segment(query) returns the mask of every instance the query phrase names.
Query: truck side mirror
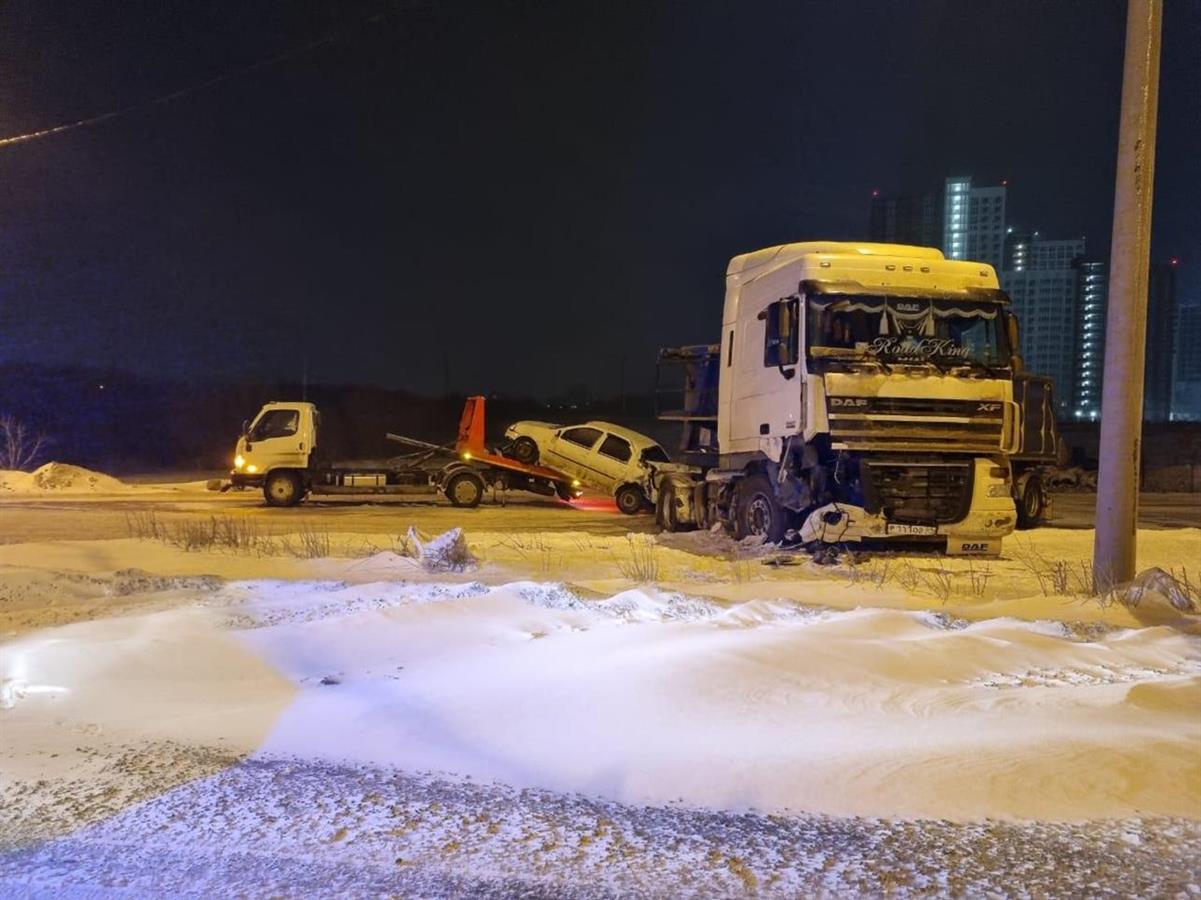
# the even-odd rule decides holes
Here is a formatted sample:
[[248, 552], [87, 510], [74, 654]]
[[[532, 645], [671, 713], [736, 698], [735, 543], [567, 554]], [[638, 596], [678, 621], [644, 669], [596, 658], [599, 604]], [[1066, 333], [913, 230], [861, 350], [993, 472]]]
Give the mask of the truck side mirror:
[[1007, 336], [1010, 347], [1011, 354], [1015, 356], [1019, 356], [1021, 352], [1020, 339], [1020, 333], [1018, 320], [1013, 315], [1009, 314], [1005, 316]]

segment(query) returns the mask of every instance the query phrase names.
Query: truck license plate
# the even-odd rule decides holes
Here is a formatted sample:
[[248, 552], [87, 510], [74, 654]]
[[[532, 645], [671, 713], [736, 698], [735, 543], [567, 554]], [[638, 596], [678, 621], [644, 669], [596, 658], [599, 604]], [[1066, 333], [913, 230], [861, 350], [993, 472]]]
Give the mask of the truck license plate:
[[886, 528], [886, 534], [905, 535], [909, 535], [932, 536], [937, 534], [937, 530], [936, 526], [930, 525], [899, 523], [887, 523]]

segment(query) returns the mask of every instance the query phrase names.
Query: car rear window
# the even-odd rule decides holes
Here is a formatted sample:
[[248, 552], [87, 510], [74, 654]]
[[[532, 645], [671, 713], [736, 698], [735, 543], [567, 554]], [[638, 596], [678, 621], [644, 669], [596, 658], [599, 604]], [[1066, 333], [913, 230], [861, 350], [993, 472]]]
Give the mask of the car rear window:
[[561, 435], [563, 439], [579, 446], [586, 448], [590, 448], [595, 445], [602, 433], [597, 429], [589, 427], [578, 427], [566, 429]]
[[608, 435], [602, 443], [599, 449], [599, 453], [622, 462], [628, 462], [632, 454], [631, 446], [627, 441], [614, 435]]
[[653, 445], [642, 450], [641, 458], [643, 462], [652, 462], [669, 463], [670, 459], [664, 450], [659, 445]]

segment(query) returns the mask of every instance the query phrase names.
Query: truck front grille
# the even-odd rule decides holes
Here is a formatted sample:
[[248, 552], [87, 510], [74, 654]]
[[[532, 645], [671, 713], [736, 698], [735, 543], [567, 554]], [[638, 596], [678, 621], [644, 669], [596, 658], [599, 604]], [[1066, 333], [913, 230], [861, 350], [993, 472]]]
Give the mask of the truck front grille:
[[1001, 401], [919, 398], [829, 396], [827, 400], [830, 434], [833, 442], [849, 449], [912, 449], [925, 448], [994, 452], [1000, 448], [1004, 423], [1004, 408]]
[[951, 459], [944, 461], [867, 460], [862, 461], [860, 470], [866, 509], [871, 514], [883, 513], [890, 521], [920, 524], [945, 524], [959, 521], [966, 515], [970, 506], [973, 483], [973, 461], [969, 459]]

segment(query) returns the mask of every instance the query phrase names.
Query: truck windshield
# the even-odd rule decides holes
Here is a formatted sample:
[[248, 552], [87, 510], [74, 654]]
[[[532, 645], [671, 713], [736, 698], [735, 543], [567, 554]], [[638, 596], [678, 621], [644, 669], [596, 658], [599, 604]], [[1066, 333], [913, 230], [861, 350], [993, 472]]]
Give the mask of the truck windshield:
[[1010, 355], [1001, 304], [957, 299], [893, 297], [862, 295], [823, 295], [807, 301], [807, 346], [811, 363], [817, 371], [823, 370], [823, 363], [838, 360], [872, 359], [888, 364], [930, 364], [942, 370], [962, 366], [990, 369], [1010, 366]]

